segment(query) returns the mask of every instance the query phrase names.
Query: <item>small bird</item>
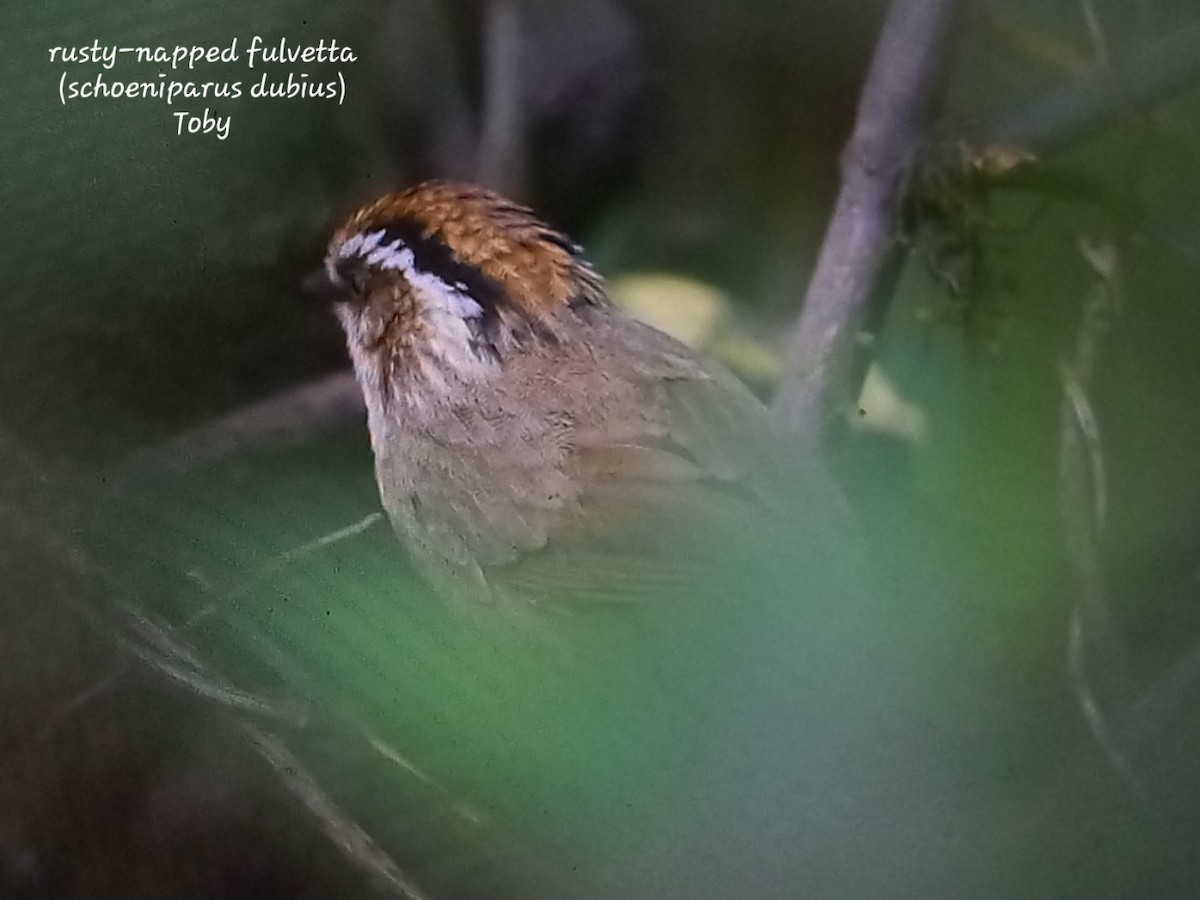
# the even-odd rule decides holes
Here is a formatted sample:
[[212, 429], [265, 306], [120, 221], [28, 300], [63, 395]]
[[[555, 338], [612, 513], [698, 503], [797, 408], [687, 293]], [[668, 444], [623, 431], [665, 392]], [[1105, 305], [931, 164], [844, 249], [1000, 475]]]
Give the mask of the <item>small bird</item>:
[[732, 375], [672, 338], [630, 317], [610, 303], [602, 280], [576, 244], [538, 218], [530, 209], [478, 186], [434, 181], [381, 197], [354, 212], [331, 236], [321, 275], [335, 307], [364, 396], [382, 506], [419, 568], [443, 597], [457, 604], [547, 611], [693, 595], [738, 558], [744, 571], [764, 558], [802, 554], [823, 566], [847, 513], [825, 469], [784, 441], [762, 403]]
[[[730, 373], [611, 303], [602, 280], [577, 245], [522, 206], [480, 187], [431, 181], [381, 197], [353, 213], [333, 233], [319, 278], [333, 302], [365, 400], [381, 503], [417, 568], [445, 603], [397, 596], [363, 598], [353, 615], [322, 618], [325, 649], [386, 677], [338, 707], [376, 702], [369, 720], [403, 746], [431, 747], [424, 760], [495, 821], [501, 868], [517, 881], [516, 896], [713, 896], [791, 894], [806, 872], [837, 853], [819, 840], [822, 811], [856, 783], [857, 773], [827, 777], [825, 736], [854, 694], [859, 660], [848, 650], [870, 616], [861, 603], [855, 526], [833, 478], [804, 445], [781, 434], [765, 406]], [[476, 885], [448, 893], [505, 893]]]

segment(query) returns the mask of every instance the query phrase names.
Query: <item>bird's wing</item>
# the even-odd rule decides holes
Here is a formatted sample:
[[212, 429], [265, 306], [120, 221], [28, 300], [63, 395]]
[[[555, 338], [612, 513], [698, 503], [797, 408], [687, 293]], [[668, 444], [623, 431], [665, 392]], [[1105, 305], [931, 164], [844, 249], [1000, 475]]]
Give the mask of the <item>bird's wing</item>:
[[[691, 351], [661, 333], [632, 321], [613, 317], [596, 343], [608, 356], [595, 361], [609, 374], [615, 409], [599, 399], [578, 406], [564, 460], [567, 485], [583, 486], [558, 508], [533, 515], [542, 530], [524, 547], [505, 559], [481, 560], [482, 573], [494, 592], [555, 607], [689, 597], [701, 592], [737, 591], [746, 578], [761, 579], [783, 556], [790, 567], [805, 536], [801, 522], [841, 516], [840, 497], [823, 469], [802, 459], [788, 460], [786, 448], [762, 404], [731, 375], [698, 359]], [[517, 506], [514, 519], [528, 523], [531, 511]]]
[[[664, 334], [603, 309], [590, 314], [584, 338], [562, 346], [553, 362], [526, 355], [514, 361], [495, 397], [482, 399], [459, 423], [450, 413], [429, 442], [409, 445], [394, 463], [406, 469], [413, 493], [393, 490], [389, 514], [443, 592], [521, 606], [568, 607], [632, 602], [738, 589], [747, 577], [762, 578], [782, 560], [789, 566], [812, 555], [819, 562], [829, 523], [845, 518], [839, 495], [822, 466], [789, 449], [772, 425], [768, 411], [738, 380]], [[384, 462], [380, 484], [403, 482]]]

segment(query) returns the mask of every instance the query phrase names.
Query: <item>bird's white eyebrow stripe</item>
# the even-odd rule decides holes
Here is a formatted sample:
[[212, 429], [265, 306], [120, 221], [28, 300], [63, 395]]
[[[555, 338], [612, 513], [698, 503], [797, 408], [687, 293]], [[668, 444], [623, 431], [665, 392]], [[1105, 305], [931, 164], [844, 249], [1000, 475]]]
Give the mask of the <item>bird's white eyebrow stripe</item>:
[[357, 233], [341, 242], [338, 246], [336, 256], [340, 259], [345, 259], [358, 255], [364, 256], [371, 251], [375, 249], [384, 235], [382, 231], [376, 231], [368, 234]]
[[437, 275], [423, 270], [417, 266], [413, 252], [401, 239], [397, 238], [386, 244], [381, 243], [386, 235], [384, 229], [356, 234], [345, 240], [338, 246], [336, 254], [338, 259], [347, 259], [356, 256], [362, 258], [368, 265], [402, 272], [412, 286], [419, 289], [427, 302], [438, 308], [466, 319], [481, 318], [485, 312], [480, 303], [470, 295], [467, 285], [461, 282], [451, 285]]

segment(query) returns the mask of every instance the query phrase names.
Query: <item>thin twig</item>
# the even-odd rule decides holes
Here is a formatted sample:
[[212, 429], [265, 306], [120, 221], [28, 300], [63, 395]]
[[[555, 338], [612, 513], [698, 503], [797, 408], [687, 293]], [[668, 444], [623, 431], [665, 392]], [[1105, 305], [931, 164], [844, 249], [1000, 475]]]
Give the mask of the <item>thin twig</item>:
[[[388, 891], [407, 900], [425, 900], [426, 896], [367, 832], [331, 799], [319, 782], [278, 736], [265, 730], [253, 719], [267, 716], [293, 726], [307, 725], [308, 715], [298, 704], [273, 702], [236, 686], [203, 659], [182, 633], [212, 613], [213, 607], [207, 604], [176, 629], [151, 617], [132, 603], [114, 600], [124, 592], [120, 579], [76, 541], [36, 515], [28, 515], [26, 527], [66, 569], [84, 583], [101, 585], [110, 599], [103, 610], [95, 603], [68, 595], [58, 597], [66, 609], [76, 614], [127, 657], [118, 666], [61, 705], [32, 737], [34, 743], [45, 740], [74, 715], [120, 685], [137, 660], [200, 697], [210, 700], [232, 715], [232, 720], [297, 801], [314, 817], [324, 833], [350, 863], [363, 870]], [[11, 477], [44, 493], [55, 487], [34, 458], [0, 428], [0, 460], [6, 463]], [[372, 513], [350, 526], [330, 532], [284, 553], [270, 564], [273, 571], [336, 542], [357, 535], [381, 519], [382, 513]], [[406, 759], [388, 745], [375, 740], [360, 725], [358, 731], [379, 753], [385, 745], [393, 762]], [[446, 792], [449, 806], [470, 822], [479, 822], [466, 805]], [[406, 770], [430, 784], [440, 787], [409, 762]]]
[[285, 786], [304, 806], [320, 824], [328, 839], [354, 864], [370, 873], [383, 886], [407, 900], [426, 900], [426, 895], [360, 825], [345, 813], [322, 788], [320, 783], [278, 737], [250, 722], [242, 721], [239, 725], [260, 755], [277, 774]]
[[[279, 719], [301, 727], [307, 721], [307, 713], [293, 705], [274, 702], [237, 687], [200, 661], [194, 650], [179, 638], [169, 634], [166, 626], [156, 623], [143, 613], [127, 605], [123, 610], [134, 623], [134, 630], [143, 640], [130, 639], [120, 634], [119, 639], [126, 649], [147, 665], [193, 693], [231, 710]], [[160, 647], [159, 652], [152, 649], [153, 645]]]
[[115, 686], [128, 670], [128, 664], [122, 664], [118, 668], [77, 692], [47, 716], [28, 743], [32, 744], [45, 743], [65, 723]]
[[452, 811], [471, 826], [478, 827], [484, 822], [484, 817], [475, 807], [453, 793], [444, 785], [429, 775], [395, 747], [356, 722], [355, 725], [372, 750], [391, 763], [398, 766], [405, 772], [429, 787], [438, 791], [447, 802]]
[[[193, 650], [179, 638], [171, 635], [169, 627], [152, 621], [142, 612], [127, 605], [124, 609], [140, 639], [128, 639], [123, 634], [113, 635], [118, 644], [143, 663], [199, 695], [233, 709], [291, 719], [298, 723], [304, 720], [294, 712], [283, 713], [276, 705], [202, 673], [203, 664]], [[221, 592], [225, 600], [247, 593], [264, 579], [298, 560], [333, 544], [364, 532], [383, 518], [383, 512], [374, 512], [343, 528], [335, 530], [277, 555], [232, 588]], [[34, 737], [34, 742], [44, 740], [65, 721], [120, 684], [121, 680], [130, 672], [131, 663], [124, 663], [112, 672], [81, 690], [50, 715]], [[215, 606], [208, 604], [189, 616], [178, 629], [183, 634], [215, 612]], [[194, 571], [187, 573], [207, 593], [217, 592], [201, 573]]]
[[1042, 158], [1071, 146], [1099, 129], [1131, 106], [1143, 106], [1165, 99], [1200, 78], [1200, 20], [1171, 34], [1144, 44], [1108, 67], [1099, 67], [1093, 74], [1049, 90], [1013, 109], [982, 117], [982, 124], [973, 130], [972, 143], [979, 145], [995, 144], [1021, 146]]
[[246, 592], [248, 588], [277, 573], [293, 563], [341, 541], [351, 538], [363, 533], [384, 519], [384, 513], [377, 510], [346, 526], [329, 532], [297, 546], [283, 551], [267, 562], [257, 568], [237, 586], [224, 593], [228, 595], [238, 595]]
[[485, 61], [478, 166], [478, 176], [480, 181], [504, 193], [520, 197], [524, 187], [525, 141], [525, 110], [521, 76], [522, 46], [521, 8], [517, 0], [488, 0], [485, 13], [484, 48]]
[[[1090, 395], [1096, 379], [1103, 342], [1121, 305], [1120, 255], [1115, 243], [1083, 240], [1080, 247], [1094, 274], [1094, 285], [1085, 307], [1074, 349], [1062, 366], [1063, 391], [1060, 415], [1060, 481], [1066, 543], [1077, 587], [1068, 632], [1067, 656], [1070, 681], [1086, 723], [1095, 740], [1113, 766], [1140, 796], [1144, 794], [1117, 732], [1111, 722], [1112, 691], [1123, 692], [1127, 683], [1124, 646], [1109, 610], [1101, 560], [1101, 540], [1106, 527], [1107, 507], [1107, 481], [1101, 436]], [[1096, 678], [1102, 665], [1108, 683], [1103, 691]]]
[[[205, 664], [183, 638], [128, 604], [119, 607], [131, 621], [133, 637], [86, 606], [69, 600], [66, 604], [126, 652], [200, 697], [216, 702], [221, 708], [234, 712], [234, 721], [286, 787], [318, 821], [324, 833], [351, 863], [366, 871], [385, 888], [409, 900], [425, 900], [425, 896], [373, 839], [329, 798], [318, 781], [280, 740], [243, 715], [270, 716], [294, 725], [304, 725], [308, 717], [303, 711], [269, 701], [236, 687]], [[130, 667], [123, 665], [74, 698], [38, 736], [43, 736], [101, 695], [117, 686]], [[302, 546], [298, 551], [314, 549], [366, 528], [376, 520], [370, 516], [355, 525]], [[82, 575], [90, 576], [99, 571], [82, 550], [68, 554], [68, 563]], [[186, 624], [206, 616], [208, 606]]]
[[275, 451], [302, 444], [321, 434], [363, 423], [366, 414], [361, 391], [352, 372], [347, 369], [303, 384], [273, 397], [244, 406], [148, 449], [134, 454], [108, 475], [109, 483], [115, 487], [145, 477], [147, 473], [181, 474], [250, 452]]
[[773, 404], [783, 420], [804, 437], [819, 441], [838, 407], [853, 402], [853, 386], [847, 372], [860, 327], [876, 292], [879, 275], [888, 269], [890, 258], [899, 251], [898, 215], [903, 186], [917, 145], [939, 101], [960, 3], [956, 0], [892, 0], [861, 97], [854, 129], [842, 159], [842, 187], [799, 318], [789, 342], [785, 377]]
[[1169, 717], [1181, 708], [1194, 709], [1195, 697], [1200, 694], [1200, 637], [1192, 642], [1156, 680], [1114, 718], [1114, 724], [1119, 730], [1123, 746], [1137, 746], [1155, 735]]
[[1101, 68], [1111, 70], [1112, 66], [1112, 55], [1109, 49], [1109, 44], [1094, 4], [1093, 0], [1080, 0], [1081, 10], [1083, 16], [1096, 63]]

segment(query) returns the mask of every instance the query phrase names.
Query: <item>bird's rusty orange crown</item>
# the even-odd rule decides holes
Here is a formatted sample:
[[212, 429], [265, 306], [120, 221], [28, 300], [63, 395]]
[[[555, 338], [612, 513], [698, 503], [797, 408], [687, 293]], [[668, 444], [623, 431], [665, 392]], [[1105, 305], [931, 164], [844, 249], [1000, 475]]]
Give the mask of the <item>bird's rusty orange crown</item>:
[[538, 218], [530, 209], [478, 186], [435, 180], [383, 196], [357, 210], [334, 232], [329, 245], [329, 258], [347, 257], [346, 248], [370, 260], [369, 249], [396, 243], [412, 253], [417, 268], [450, 284], [463, 285], [480, 303], [511, 306], [519, 313], [539, 318], [570, 305], [602, 303], [604, 295], [601, 280], [573, 242]]

